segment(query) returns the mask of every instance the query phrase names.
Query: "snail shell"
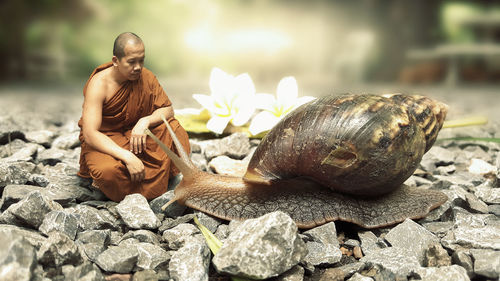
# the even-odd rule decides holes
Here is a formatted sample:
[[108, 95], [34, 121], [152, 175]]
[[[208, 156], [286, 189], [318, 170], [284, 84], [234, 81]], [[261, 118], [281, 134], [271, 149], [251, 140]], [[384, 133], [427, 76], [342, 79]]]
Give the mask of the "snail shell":
[[[253, 218], [274, 211], [282, 211], [290, 215], [300, 228], [309, 228], [331, 221], [340, 220], [354, 223], [367, 228], [386, 226], [411, 218], [420, 218], [447, 200], [447, 196], [438, 191], [408, 187], [402, 184], [416, 169], [424, 153], [432, 146], [443, 123], [447, 109], [446, 105], [422, 96], [395, 95], [390, 97], [370, 95], [345, 95], [341, 96], [326, 96], [299, 107], [278, 123], [264, 138], [251, 159], [245, 176], [241, 178], [206, 173], [196, 169], [166, 122], [180, 155], [180, 158], [166, 147], [162, 147], [183, 174], [183, 179], [174, 192], [175, 196], [167, 205], [175, 201], [193, 208], [227, 220]], [[159, 142], [149, 131], [150, 136]]]
[[313, 101], [300, 107], [288, 115], [267, 134], [255, 152], [249, 164], [245, 178], [259, 178], [272, 181], [301, 177], [307, 177], [338, 192], [357, 195], [378, 195], [390, 192], [401, 185], [417, 168], [424, 153], [432, 146], [443, 123], [446, 112], [446, 105], [422, 96], [412, 96], [396, 95], [389, 97], [370, 95], [345, 95], [340, 97], [328, 96]]

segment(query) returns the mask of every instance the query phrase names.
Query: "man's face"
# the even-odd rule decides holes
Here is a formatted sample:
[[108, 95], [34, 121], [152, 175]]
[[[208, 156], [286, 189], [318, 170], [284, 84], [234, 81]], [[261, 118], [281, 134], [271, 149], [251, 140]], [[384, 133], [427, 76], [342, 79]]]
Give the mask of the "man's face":
[[120, 59], [115, 59], [116, 66], [117, 66], [120, 73], [127, 79], [133, 81], [139, 79], [142, 69], [144, 65], [145, 51], [144, 45], [142, 43], [138, 44], [127, 44], [124, 49], [125, 56]]

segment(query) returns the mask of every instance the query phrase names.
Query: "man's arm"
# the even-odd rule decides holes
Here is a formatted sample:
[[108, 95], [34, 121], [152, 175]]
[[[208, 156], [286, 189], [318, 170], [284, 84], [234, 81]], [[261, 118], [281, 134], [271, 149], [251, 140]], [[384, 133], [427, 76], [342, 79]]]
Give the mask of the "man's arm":
[[99, 130], [102, 120], [102, 106], [104, 102], [106, 90], [106, 85], [98, 81], [91, 81], [88, 86], [84, 101], [82, 117], [83, 124], [82, 127], [83, 135], [86, 143], [95, 149], [103, 153], [108, 154], [116, 158], [121, 160], [125, 163], [133, 181], [141, 181], [144, 177], [144, 166], [141, 160], [130, 151], [122, 148], [107, 136], [100, 132]]
[[145, 150], [146, 142], [146, 135], [144, 132], [147, 128], [158, 125], [162, 122], [161, 116], [163, 115], [167, 120], [175, 115], [172, 106], [168, 106], [166, 107], [158, 108], [150, 115], [142, 118], [138, 121], [132, 130], [131, 134], [130, 147], [130, 151], [137, 153], [141, 153], [144, 148]]

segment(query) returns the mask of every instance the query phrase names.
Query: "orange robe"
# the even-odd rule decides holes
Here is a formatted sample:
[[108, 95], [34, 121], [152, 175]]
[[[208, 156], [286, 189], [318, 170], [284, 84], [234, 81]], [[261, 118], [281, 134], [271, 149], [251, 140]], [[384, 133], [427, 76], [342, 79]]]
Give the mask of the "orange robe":
[[[146, 150], [137, 155], [145, 165], [145, 179], [141, 182], [131, 182], [128, 170], [122, 161], [102, 152], [96, 150], [85, 142], [82, 132], [80, 132], [81, 150], [79, 176], [93, 179], [95, 185], [110, 199], [117, 202], [122, 200], [127, 194], [140, 193], [148, 199], [156, 198], [167, 191], [169, 176], [177, 174], [177, 169], [171, 165], [171, 161], [156, 143], [148, 136], [146, 143]], [[152, 72], [143, 67], [141, 78], [136, 81], [127, 81], [111, 98], [103, 104], [102, 115], [102, 123], [99, 131], [105, 134], [121, 147], [128, 150], [132, 128], [141, 117], [151, 115], [156, 109], [172, 105], [170, 101]], [[190, 150], [188, 135], [176, 119], [172, 118], [168, 121], [188, 154]], [[165, 123], [149, 129], [164, 143], [172, 149], [172, 140], [165, 125]], [[92, 77], [98, 72], [112, 66], [111, 61], [98, 67], [94, 70], [86, 84], [83, 91], [85, 95], [88, 84]], [[82, 129], [82, 118], [78, 124]]]

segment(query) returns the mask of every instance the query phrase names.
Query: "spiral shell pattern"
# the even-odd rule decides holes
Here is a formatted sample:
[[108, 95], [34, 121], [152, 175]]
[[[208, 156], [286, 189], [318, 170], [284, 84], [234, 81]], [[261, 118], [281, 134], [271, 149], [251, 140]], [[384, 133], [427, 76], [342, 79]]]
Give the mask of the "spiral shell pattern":
[[423, 96], [398, 95], [386, 97], [375, 95], [356, 95], [326, 96], [303, 105], [286, 116], [264, 138], [250, 161], [245, 179], [259, 178], [273, 182], [277, 180], [306, 177], [335, 191], [348, 194], [372, 196], [388, 193], [398, 187], [415, 171], [424, 154], [433, 144], [443, 124], [447, 108], [444, 104]]

